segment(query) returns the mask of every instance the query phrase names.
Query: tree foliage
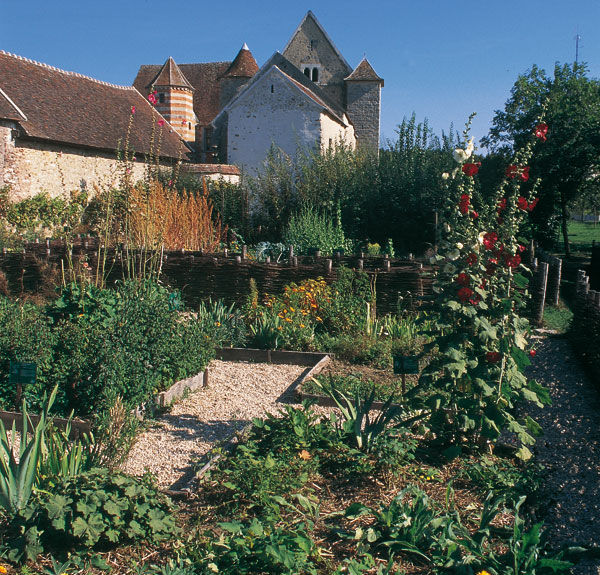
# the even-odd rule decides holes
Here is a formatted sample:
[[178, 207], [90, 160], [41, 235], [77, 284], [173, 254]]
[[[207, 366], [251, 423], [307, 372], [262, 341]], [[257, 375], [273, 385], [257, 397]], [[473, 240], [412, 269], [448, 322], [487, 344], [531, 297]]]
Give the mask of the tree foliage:
[[496, 111], [490, 135], [482, 142], [493, 150], [508, 154], [511, 150], [520, 148], [530, 136], [532, 124], [544, 109], [548, 127], [547, 140], [542, 146], [539, 142], [530, 161], [531, 181], [541, 177], [540, 202], [532, 218], [537, 239], [548, 245], [554, 241], [561, 225], [565, 243], [565, 253], [569, 254], [566, 226], [570, 207], [599, 177], [598, 165], [600, 160], [600, 81], [588, 77], [585, 65], [557, 64], [551, 77], [542, 69], [535, 66], [517, 79], [503, 110]]

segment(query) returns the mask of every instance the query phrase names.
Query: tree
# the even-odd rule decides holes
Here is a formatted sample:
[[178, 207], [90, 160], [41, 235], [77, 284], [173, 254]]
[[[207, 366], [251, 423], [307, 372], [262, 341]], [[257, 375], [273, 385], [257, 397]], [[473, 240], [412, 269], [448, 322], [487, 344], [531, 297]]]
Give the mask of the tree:
[[584, 64], [562, 65], [556, 63], [552, 78], [536, 66], [518, 78], [511, 91], [511, 95], [503, 110], [496, 111], [489, 136], [481, 141], [495, 152], [509, 152], [522, 146], [529, 137], [540, 116], [544, 113], [544, 123], [548, 126], [547, 141], [536, 146], [530, 165], [530, 186], [540, 177], [539, 205], [532, 214], [532, 221], [537, 238], [547, 244], [555, 240], [559, 223], [562, 230], [566, 257], [570, 257], [567, 228], [569, 208], [592, 182], [600, 177], [600, 81], [586, 77], [587, 70]]

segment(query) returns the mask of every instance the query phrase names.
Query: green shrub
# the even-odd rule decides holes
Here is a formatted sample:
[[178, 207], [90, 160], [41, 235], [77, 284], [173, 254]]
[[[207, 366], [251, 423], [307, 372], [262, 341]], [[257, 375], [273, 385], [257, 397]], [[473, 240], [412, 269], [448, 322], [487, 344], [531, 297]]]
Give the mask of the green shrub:
[[9, 385], [9, 366], [11, 361], [26, 362], [34, 362], [37, 366], [37, 380], [34, 386], [24, 386], [23, 396], [32, 406], [39, 407], [45, 390], [52, 385], [52, 378], [50, 374], [55, 338], [51, 330], [50, 321], [37, 306], [31, 304], [14, 302], [0, 295], [0, 324], [2, 328], [0, 332], [0, 406], [5, 409], [16, 409], [16, 385]]
[[170, 503], [157, 490], [148, 479], [139, 479], [104, 469], [93, 469], [55, 485], [52, 492], [38, 492], [38, 499], [30, 503], [30, 507], [14, 518], [7, 527], [3, 543], [4, 551], [12, 561], [17, 561], [24, 557], [32, 559], [42, 552], [64, 552], [68, 550], [88, 549], [100, 546], [104, 548], [132, 541], [144, 540], [154, 544], [168, 539], [178, 532]]
[[311, 249], [319, 250], [324, 255], [332, 255], [336, 249], [345, 249], [346, 241], [339, 217], [335, 223], [326, 215], [315, 208], [307, 204], [297, 213], [291, 216], [284, 238], [285, 242], [296, 247], [298, 253], [307, 253]]

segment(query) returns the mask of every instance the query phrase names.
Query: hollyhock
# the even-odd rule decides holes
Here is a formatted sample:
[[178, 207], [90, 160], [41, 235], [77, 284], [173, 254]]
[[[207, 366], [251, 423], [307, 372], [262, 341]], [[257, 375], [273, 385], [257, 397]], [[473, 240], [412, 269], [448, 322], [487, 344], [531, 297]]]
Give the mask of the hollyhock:
[[472, 177], [476, 174], [477, 174], [479, 169], [480, 163], [465, 163], [462, 167], [462, 172], [466, 174], [467, 176]]
[[548, 128], [547, 124], [543, 123], [539, 123], [535, 128], [535, 135], [536, 137], [544, 142], [547, 140], [546, 136], [548, 132]]
[[471, 217], [474, 219], [477, 219], [479, 216], [478, 212], [473, 210], [471, 213]]
[[489, 250], [493, 249], [498, 239], [498, 236], [496, 232], [488, 232], [484, 234], [482, 244], [483, 242], [484, 247]]
[[158, 126], [162, 127], [165, 123], [166, 122], [162, 119], [159, 119], [157, 123], [158, 123]]
[[468, 213], [469, 209], [470, 202], [470, 198], [468, 194], [462, 194], [461, 197], [459, 204], [459, 210], [463, 215]]
[[473, 293], [474, 293], [472, 289], [468, 287], [462, 287], [458, 290], [457, 295], [458, 297], [463, 303], [468, 301], [473, 295]]
[[518, 166], [514, 165], [509, 165], [506, 170], [505, 174], [507, 178], [512, 179], [517, 176], [519, 170]]
[[539, 198], [534, 198], [534, 200], [529, 204], [528, 211], [530, 211], [531, 212], [536, 206], [539, 200]]
[[521, 196], [517, 199], [517, 204], [518, 208], [524, 211], [527, 211], [529, 206], [527, 199]]
[[133, 116], [136, 112], [136, 108], [135, 106], [131, 106], [131, 113]]
[[521, 171], [520, 178], [523, 181], [528, 181], [529, 179], [529, 173], [530, 167], [528, 166], [524, 166]]
[[523, 252], [525, 251], [526, 247], [523, 245], [519, 244], [518, 247], [518, 251], [522, 253]]
[[531, 358], [535, 357], [536, 355], [536, 351], [537, 350], [534, 349], [530, 350], [529, 354]]
[[505, 265], [510, 268], [516, 268], [520, 265], [521, 261], [521, 256], [517, 254], [513, 256], [507, 256], [505, 259]]
[[478, 258], [476, 254], [472, 252], [467, 257], [466, 262], [468, 266], [471, 266], [478, 262]]
[[501, 359], [501, 353], [499, 352], [487, 352], [486, 355], [486, 360], [490, 363], [498, 363]]
[[461, 273], [457, 276], [456, 281], [459, 285], [464, 286], [468, 286], [470, 283], [470, 278], [465, 272]]

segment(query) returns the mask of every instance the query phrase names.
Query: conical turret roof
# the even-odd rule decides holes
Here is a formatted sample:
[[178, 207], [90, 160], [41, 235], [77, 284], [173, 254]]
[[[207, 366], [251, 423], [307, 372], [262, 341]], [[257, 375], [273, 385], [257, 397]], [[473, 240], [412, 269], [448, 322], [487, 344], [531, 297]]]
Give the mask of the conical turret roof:
[[193, 87], [185, 77], [171, 56], [169, 57], [156, 76], [151, 82], [151, 86], [161, 86], [184, 87], [194, 91]]
[[235, 77], [250, 78], [258, 72], [259, 68], [254, 58], [247, 45], [248, 44], [244, 44], [227, 70], [223, 75], [223, 77]]
[[344, 79], [347, 81], [354, 81], [375, 82], [379, 82], [383, 87], [384, 81], [382, 78], [377, 75], [373, 68], [365, 57], [364, 57], [357, 67], [353, 71], [349, 76]]

